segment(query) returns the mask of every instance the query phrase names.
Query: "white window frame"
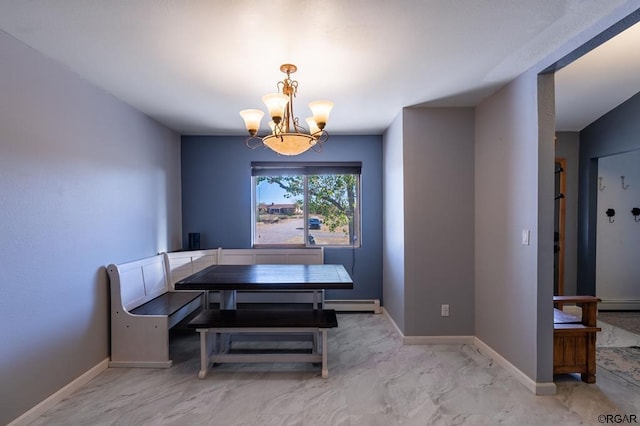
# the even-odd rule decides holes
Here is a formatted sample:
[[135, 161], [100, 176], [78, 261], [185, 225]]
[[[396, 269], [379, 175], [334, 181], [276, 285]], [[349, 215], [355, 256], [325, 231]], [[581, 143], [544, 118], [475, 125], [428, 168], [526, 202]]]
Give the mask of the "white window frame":
[[[288, 163], [272, 162], [252, 163], [251, 190], [251, 242], [253, 248], [266, 247], [276, 248], [281, 247], [320, 247], [343, 248], [356, 248], [361, 247], [361, 213], [361, 163], [300, 163], [292, 162]], [[345, 174], [353, 174], [357, 175], [356, 186], [356, 207], [354, 212], [353, 227], [354, 230], [353, 243], [345, 244], [310, 244], [308, 222], [309, 218], [308, 187], [308, 176], [314, 175], [331, 174], [325, 172], [321, 173], [305, 172], [298, 174], [294, 172], [293, 175], [302, 175], [303, 179], [303, 223], [307, 225], [303, 227], [303, 244], [284, 244], [274, 243], [272, 244], [256, 243], [257, 208], [257, 198], [256, 189], [258, 176], [269, 176], [269, 170], [292, 169], [290, 170], [310, 168], [312, 170], [320, 170], [327, 169], [335, 172], [336, 175]], [[267, 171], [258, 175], [254, 175], [253, 168], [267, 169]], [[356, 170], [359, 172], [352, 172]]]

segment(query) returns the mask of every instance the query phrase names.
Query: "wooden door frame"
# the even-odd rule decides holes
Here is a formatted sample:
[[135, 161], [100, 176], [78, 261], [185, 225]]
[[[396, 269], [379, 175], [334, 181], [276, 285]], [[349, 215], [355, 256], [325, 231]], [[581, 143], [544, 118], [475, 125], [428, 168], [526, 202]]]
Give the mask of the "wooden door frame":
[[565, 235], [566, 200], [566, 159], [562, 157], [555, 158], [555, 164], [559, 164], [563, 171], [560, 174], [560, 193], [565, 195], [557, 201], [559, 201], [558, 224], [558, 263], [557, 267], [558, 281], [558, 295], [564, 295], [564, 279]]

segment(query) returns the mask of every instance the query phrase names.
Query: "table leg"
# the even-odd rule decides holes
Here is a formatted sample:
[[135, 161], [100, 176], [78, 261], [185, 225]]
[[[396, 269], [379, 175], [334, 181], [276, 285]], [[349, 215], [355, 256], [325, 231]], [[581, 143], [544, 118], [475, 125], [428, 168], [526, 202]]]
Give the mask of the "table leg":
[[324, 309], [324, 290], [315, 290], [312, 292], [313, 296], [313, 309], [317, 309], [320, 310]]
[[322, 336], [322, 378], [328, 378], [328, 368], [327, 361], [328, 359], [327, 354], [328, 350], [327, 337], [327, 329], [323, 329], [321, 330]]
[[207, 375], [209, 355], [209, 350], [208, 352], [209, 347], [208, 330], [206, 329], [201, 329], [197, 331], [199, 331], [200, 335], [200, 347], [201, 351], [200, 355], [201, 359], [201, 368], [198, 375], [198, 379], [204, 379]]
[[236, 310], [236, 290], [224, 290], [220, 292], [220, 309], [231, 310]]

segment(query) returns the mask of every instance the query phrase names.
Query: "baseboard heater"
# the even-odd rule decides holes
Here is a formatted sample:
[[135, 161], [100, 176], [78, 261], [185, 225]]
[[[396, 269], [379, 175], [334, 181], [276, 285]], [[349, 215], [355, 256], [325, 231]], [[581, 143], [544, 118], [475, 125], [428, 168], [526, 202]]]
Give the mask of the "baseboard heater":
[[372, 299], [370, 300], [325, 300], [324, 305], [325, 309], [333, 309], [339, 312], [372, 312], [379, 315], [381, 312], [379, 299]]

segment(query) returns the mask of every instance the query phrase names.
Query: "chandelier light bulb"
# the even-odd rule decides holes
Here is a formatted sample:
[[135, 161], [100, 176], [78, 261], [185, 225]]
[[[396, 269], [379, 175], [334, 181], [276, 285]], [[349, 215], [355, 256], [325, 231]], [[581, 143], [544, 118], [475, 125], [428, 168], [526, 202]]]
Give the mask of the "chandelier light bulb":
[[289, 100], [289, 99], [286, 95], [278, 93], [273, 93], [263, 96], [262, 99], [267, 107], [270, 115], [273, 121], [278, 125], [284, 116], [285, 109]]
[[244, 119], [245, 125], [247, 129], [252, 136], [256, 135], [260, 125], [261, 120], [265, 113], [261, 110], [253, 109], [248, 109], [240, 111], [240, 116]]
[[333, 102], [325, 100], [310, 102], [309, 106], [313, 114], [314, 121], [315, 121], [319, 129], [323, 129], [328, 121], [330, 112], [334, 105]]

